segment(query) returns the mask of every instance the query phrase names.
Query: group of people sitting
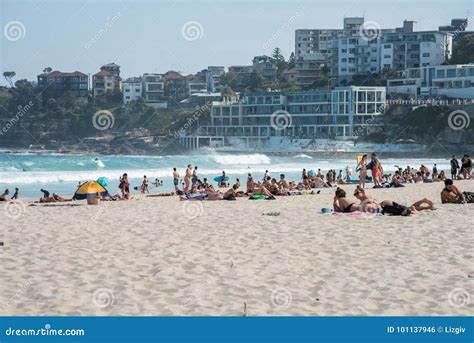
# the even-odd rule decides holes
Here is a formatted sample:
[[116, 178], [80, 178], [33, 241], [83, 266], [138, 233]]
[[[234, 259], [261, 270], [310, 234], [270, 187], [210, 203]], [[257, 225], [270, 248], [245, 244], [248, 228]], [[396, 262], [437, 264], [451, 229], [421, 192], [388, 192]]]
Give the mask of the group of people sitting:
[[434, 210], [435, 208], [434, 203], [430, 199], [424, 198], [416, 202], [409, 206], [402, 205], [392, 200], [384, 200], [379, 202], [366, 194], [365, 189], [360, 186], [357, 186], [354, 192], [354, 196], [358, 201], [352, 201], [347, 198], [346, 191], [338, 187], [335, 192], [335, 196], [333, 202], [333, 208], [335, 212], [343, 213], [360, 212], [370, 213], [372, 214], [376, 213], [396, 215], [407, 216], [423, 210]]

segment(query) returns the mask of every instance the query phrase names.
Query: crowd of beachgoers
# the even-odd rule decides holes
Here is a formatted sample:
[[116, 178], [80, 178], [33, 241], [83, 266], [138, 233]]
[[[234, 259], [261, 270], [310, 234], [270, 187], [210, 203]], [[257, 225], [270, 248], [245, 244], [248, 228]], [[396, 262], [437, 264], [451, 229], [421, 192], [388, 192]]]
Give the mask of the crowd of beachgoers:
[[[324, 175], [321, 169], [311, 170], [302, 169], [301, 181], [289, 181], [284, 174], [279, 174], [278, 178], [272, 177], [267, 169], [261, 179], [257, 179], [249, 172], [245, 186], [242, 185], [240, 179], [236, 178], [234, 183], [229, 183], [230, 179], [223, 170], [221, 177], [216, 177], [211, 181], [205, 177], [201, 179], [198, 174], [198, 166], [188, 165], [182, 178], [176, 167], [172, 172], [174, 192], [149, 195], [150, 182], [145, 175], [142, 184], [134, 189], [150, 196], [167, 196], [178, 195], [181, 201], [202, 201], [235, 200], [239, 197], [245, 197], [252, 200], [274, 200], [280, 196], [319, 194], [321, 188], [336, 187], [332, 208], [322, 209], [328, 212], [339, 212], [343, 213], [360, 212], [378, 213], [400, 215], [407, 215], [424, 210], [435, 210], [433, 200], [423, 198], [409, 206], [399, 204], [391, 200], [377, 201], [370, 197], [365, 190], [367, 183], [373, 183], [373, 188], [403, 187], [407, 184], [414, 183], [428, 183], [439, 182], [444, 184], [440, 192], [441, 203], [474, 203], [474, 194], [470, 192], [462, 192], [455, 186], [453, 180], [463, 180], [474, 179], [472, 172], [472, 161], [469, 155], [465, 154], [460, 161], [453, 155], [450, 164], [451, 168], [449, 176], [444, 170], [438, 170], [436, 163], [430, 168], [423, 164], [418, 168], [408, 166], [404, 167], [394, 166], [398, 169], [392, 174], [385, 173], [381, 162], [376, 153], [360, 155], [355, 172], [359, 179], [352, 179], [352, 169], [348, 166], [343, 170], [330, 169]], [[120, 178], [119, 187], [120, 193], [111, 196], [108, 191], [96, 193], [98, 200], [104, 201], [131, 200], [130, 183], [126, 172]], [[65, 198], [41, 188], [43, 195], [38, 202], [43, 203], [72, 201], [77, 200], [76, 195], [71, 198]], [[20, 198], [20, 190], [16, 188], [12, 196], [7, 188], [0, 197], [0, 201], [6, 202], [15, 201]], [[354, 197], [358, 200], [354, 201], [349, 200], [345, 190], [339, 187], [341, 185], [355, 185]], [[164, 182], [157, 179], [152, 183], [157, 187], [162, 186]], [[79, 182], [78, 189], [85, 184]]]

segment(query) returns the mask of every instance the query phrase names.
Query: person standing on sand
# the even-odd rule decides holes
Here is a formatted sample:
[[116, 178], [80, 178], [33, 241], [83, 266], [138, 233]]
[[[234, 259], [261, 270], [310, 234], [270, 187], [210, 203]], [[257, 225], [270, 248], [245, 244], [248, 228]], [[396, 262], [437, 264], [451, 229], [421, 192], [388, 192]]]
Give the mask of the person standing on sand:
[[361, 160], [357, 166], [356, 170], [359, 171], [359, 186], [362, 186], [360, 187], [365, 188], [365, 184], [367, 175], [367, 154], [364, 154]]
[[374, 184], [374, 187], [379, 187], [380, 185], [381, 166], [376, 154], [377, 153], [372, 153], [371, 156], [371, 161], [370, 165], [371, 165], [372, 176]]
[[188, 194], [190, 183], [193, 173], [192, 165], [190, 163], [187, 167], [185, 174], [184, 183], [184, 192]]
[[142, 184], [141, 189], [141, 193], [143, 194], [146, 193], [144, 192], [149, 193], [148, 183], [149, 185], [149, 183], [146, 175], [145, 174]]
[[459, 163], [454, 154], [450, 162], [451, 168], [451, 179], [453, 180], [457, 178], [458, 171], [460, 167], [459, 168]]
[[470, 179], [472, 170], [472, 161], [469, 155], [467, 154], [466, 153], [463, 157], [462, 161], [461, 172], [460, 172], [463, 176], [464, 179]]
[[197, 175], [198, 170], [198, 166], [195, 166], [193, 171], [192, 178], [192, 185], [194, 185], [197, 181], [198, 183], [198, 173]]
[[173, 168], [173, 182], [175, 189], [175, 190], [178, 194], [179, 190], [179, 186], [178, 188], [180, 176], [179, 173], [176, 168]]

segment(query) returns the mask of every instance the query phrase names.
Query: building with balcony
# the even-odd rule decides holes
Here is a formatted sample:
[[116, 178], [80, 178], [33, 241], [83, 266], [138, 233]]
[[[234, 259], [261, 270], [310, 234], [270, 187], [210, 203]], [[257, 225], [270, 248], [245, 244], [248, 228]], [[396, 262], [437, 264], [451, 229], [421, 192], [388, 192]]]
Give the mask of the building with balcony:
[[466, 99], [474, 99], [474, 64], [466, 65], [451, 65], [429, 66], [408, 69], [400, 73], [400, 78], [387, 80], [387, 92], [390, 93], [406, 94], [415, 96], [419, 95], [426, 96], [437, 96], [441, 95], [453, 98]]
[[211, 110], [211, 125], [200, 127], [197, 134], [205, 136], [234, 137], [264, 139], [271, 137], [282, 137], [328, 139], [347, 139], [374, 132], [380, 128], [386, 102], [386, 87], [351, 87], [338, 87], [331, 91], [283, 92], [270, 92], [251, 94], [245, 96], [240, 100], [235, 99], [231, 100], [227, 99], [221, 102], [213, 102]]
[[188, 81], [186, 77], [177, 72], [173, 71], [168, 71], [164, 76], [164, 95], [172, 98], [178, 100], [182, 99], [187, 98], [189, 94], [188, 85]]
[[450, 59], [452, 52], [452, 34], [446, 32], [432, 31], [418, 31], [416, 32], [403, 32], [388, 33], [381, 36], [381, 69], [390, 69], [400, 71], [412, 68], [440, 65], [446, 62]]
[[55, 91], [67, 93], [71, 94], [77, 98], [86, 97], [88, 96], [89, 80], [88, 75], [85, 74], [78, 71], [71, 72], [51, 71], [45, 73], [39, 74], [37, 77], [38, 87], [44, 89], [50, 87]]
[[123, 101], [126, 104], [130, 103], [129, 102], [137, 100], [142, 97], [142, 78], [136, 77], [132, 77], [134, 78], [129, 78], [122, 83]]
[[120, 67], [114, 63], [109, 63], [101, 67], [99, 72], [93, 75], [93, 90], [94, 96], [99, 96], [115, 92], [120, 92], [121, 88]]
[[156, 108], [160, 108], [167, 107], [167, 102], [164, 100], [165, 84], [164, 74], [148, 73], [144, 73], [142, 79], [142, 95], [146, 103], [150, 106]]

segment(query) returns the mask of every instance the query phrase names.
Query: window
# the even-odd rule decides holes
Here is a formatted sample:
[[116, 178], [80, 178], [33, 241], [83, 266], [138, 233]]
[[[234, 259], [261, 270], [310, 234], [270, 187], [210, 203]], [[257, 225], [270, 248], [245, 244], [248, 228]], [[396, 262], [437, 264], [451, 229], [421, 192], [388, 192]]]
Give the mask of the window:
[[135, 92], [139, 92], [142, 90], [140, 88], [136, 88], [135, 91]]
[[390, 49], [391, 47], [391, 45], [389, 44], [385, 44], [384, 47], [386, 49]]
[[125, 89], [125, 92], [128, 92], [126, 93], [130, 92], [130, 89], [126, 88], [128, 89]]
[[130, 96], [126, 96], [125, 99], [128, 100], [130, 99]]

